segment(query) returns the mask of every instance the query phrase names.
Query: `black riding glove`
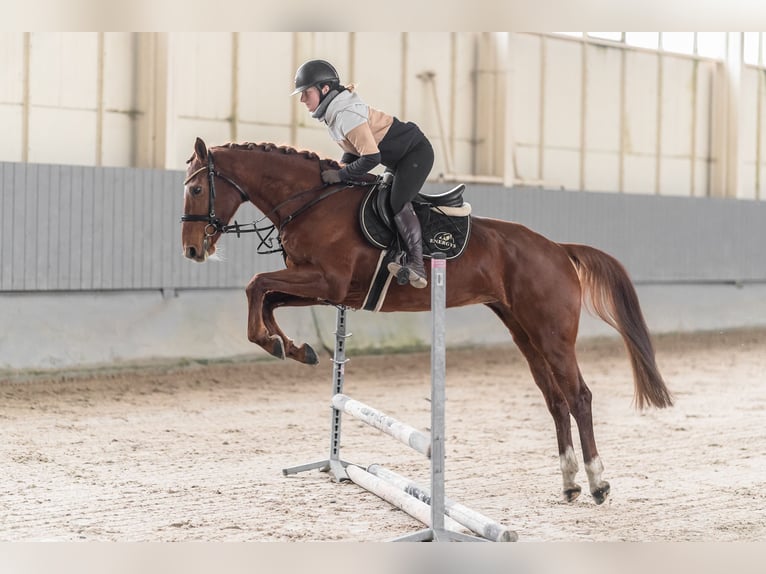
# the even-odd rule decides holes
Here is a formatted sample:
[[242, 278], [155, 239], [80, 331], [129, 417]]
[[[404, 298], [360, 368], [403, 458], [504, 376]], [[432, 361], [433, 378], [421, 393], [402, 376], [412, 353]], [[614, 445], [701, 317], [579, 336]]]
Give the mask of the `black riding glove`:
[[341, 179], [339, 170], [326, 170], [321, 172], [321, 177], [324, 183], [329, 184], [333, 184], [340, 183]]

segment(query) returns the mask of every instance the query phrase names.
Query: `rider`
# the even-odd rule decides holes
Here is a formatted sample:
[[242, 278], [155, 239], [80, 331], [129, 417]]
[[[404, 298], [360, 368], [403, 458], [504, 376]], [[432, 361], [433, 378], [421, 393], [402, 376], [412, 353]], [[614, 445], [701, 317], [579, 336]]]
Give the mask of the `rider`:
[[[341, 159], [342, 168], [338, 170], [324, 170], [321, 175], [324, 182], [329, 184], [358, 179], [381, 163], [395, 174], [390, 200], [397, 229], [406, 242], [407, 260], [406, 265], [411, 286], [422, 288], [428, 286], [423, 262], [421, 228], [410, 201], [418, 194], [434, 163], [434, 153], [429, 141], [416, 124], [402, 121], [367, 105], [354, 90], [354, 85], [341, 86], [337, 71], [329, 62], [322, 60], [309, 60], [299, 67], [295, 76], [295, 89], [291, 95], [301, 93], [301, 100], [316, 119], [325, 123], [332, 139], [345, 151]], [[404, 266], [397, 261], [388, 264], [389, 272], [395, 274]]]

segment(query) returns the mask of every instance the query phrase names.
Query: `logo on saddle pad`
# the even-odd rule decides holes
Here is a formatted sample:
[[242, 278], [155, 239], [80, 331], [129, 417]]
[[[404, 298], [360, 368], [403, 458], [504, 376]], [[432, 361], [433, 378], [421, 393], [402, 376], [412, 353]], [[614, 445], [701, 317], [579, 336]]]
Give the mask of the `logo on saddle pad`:
[[457, 248], [458, 246], [451, 232], [438, 231], [440, 232], [435, 232], [433, 236], [427, 239], [428, 243], [434, 248], [445, 252]]

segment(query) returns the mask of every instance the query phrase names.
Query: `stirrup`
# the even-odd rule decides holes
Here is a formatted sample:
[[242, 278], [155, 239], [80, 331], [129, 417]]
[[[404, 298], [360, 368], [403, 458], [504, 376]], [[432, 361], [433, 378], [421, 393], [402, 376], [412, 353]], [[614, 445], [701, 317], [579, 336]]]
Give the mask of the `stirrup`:
[[387, 266], [390, 273], [395, 276], [398, 284], [401, 285], [405, 285], [409, 283], [415, 288], [424, 288], [428, 285], [427, 280], [416, 273], [410, 268], [403, 265], [395, 261], [391, 261]]

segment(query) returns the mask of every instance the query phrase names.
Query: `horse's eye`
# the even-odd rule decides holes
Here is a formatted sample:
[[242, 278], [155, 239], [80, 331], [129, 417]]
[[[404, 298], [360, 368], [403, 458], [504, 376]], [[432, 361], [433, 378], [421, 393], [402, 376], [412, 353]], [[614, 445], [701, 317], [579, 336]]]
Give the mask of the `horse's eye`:
[[195, 186], [190, 189], [192, 195], [199, 195], [202, 191], [202, 190], [201, 186]]

